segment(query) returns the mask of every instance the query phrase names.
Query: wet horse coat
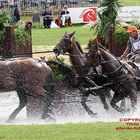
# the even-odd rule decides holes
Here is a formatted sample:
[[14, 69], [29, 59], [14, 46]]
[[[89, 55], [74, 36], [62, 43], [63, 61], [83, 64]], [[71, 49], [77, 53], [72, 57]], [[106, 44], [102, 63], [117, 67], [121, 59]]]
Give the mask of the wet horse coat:
[[10, 59], [0, 60], [0, 91], [4, 92], [7, 91], [16, 91], [19, 98], [19, 105], [15, 110], [9, 117], [8, 121], [9, 121], [13, 120], [23, 107], [27, 105], [27, 115], [31, 117], [37, 117], [43, 115], [43, 111], [45, 111], [46, 102], [46, 95], [45, 88], [49, 87], [49, 81], [50, 83], [52, 77], [52, 73], [51, 69], [47, 66], [45, 62], [40, 62], [37, 60], [30, 58], [14, 58]]

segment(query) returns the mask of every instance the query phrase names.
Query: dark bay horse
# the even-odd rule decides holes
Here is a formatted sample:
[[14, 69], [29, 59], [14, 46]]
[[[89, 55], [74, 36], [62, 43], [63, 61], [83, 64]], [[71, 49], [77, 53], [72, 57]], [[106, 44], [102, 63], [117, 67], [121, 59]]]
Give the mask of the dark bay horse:
[[[92, 80], [89, 79], [91, 78], [89, 72], [90, 74], [91, 67], [89, 65], [89, 61], [88, 63], [87, 59], [83, 53], [83, 52], [78, 42], [75, 41], [74, 36], [73, 38], [74, 33], [70, 34], [65, 33], [65, 34], [58, 44], [56, 46], [54, 49], [54, 53], [57, 55], [64, 54], [67, 52], [69, 53], [70, 59], [73, 66], [75, 70], [79, 77], [80, 85], [82, 85], [82, 89], [84, 86], [84, 88], [88, 87], [99, 86], [93, 80], [98, 81], [98, 83], [101, 83], [101, 78], [97, 73], [95, 74], [94, 70], [92, 70]], [[93, 113], [89, 108], [86, 103], [86, 101], [89, 95], [92, 94], [92, 95], [96, 93], [95, 92], [91, 91], [85, 92], [82, 91], [82, 98], [81, 103], [89, 115], [94, 116], [97, 114], [95, 113]], [[98, 91], [97, 89], [96, 94], [99, 95], [99, 96], [103, 104], [105, 109], [108, 110], [108, 106], [106, 102], [104, 93], [102, 93], [99, 89]], [[96, 75], [99, 77], [95, 78]]]
[[[122, 101], [125, 97], [129, 96], [131, 101], [131, 106], [134, 111], [136, 108], [137, 100], [138, 88], [137, 83], [138, 85], [138, 81], [136, 78], [136, 73], [132, 66], [127, 63], [123, 63], [123, 64], [115, 57], [109, 52], [104, 49], [105, 48], [99, 47], [99, 46], [96, 42], [89, 50], [89, 51], [87, 55], [94, 63], [96, 66], [101, 65], [102, 69], [102, 73], [107, 76], [110, 80], [109, 80], [112, 84], [111, 88], [114, 92], [113, 98], [112, 98], [111, 102], [111, 106], [119, 112], [123, 112], [127, 111], [121, 108], [116, 105], [121, 99]], [[114, 86], [113, 84], [114, 82]]]
[[49, 106], [47, 103], [46, 99], [47, 93], [47, 86], [49, 89], [49, 82], [51, 82], [52, 76], [52, 72], [45, 62], [39, 62], [39, 61], [32, 58], [11, 58], [3, 60], [0, 60], [0, 90], [1, 92], [12, 91], [16, 91], [19, 98], [19, 105], [8, 118], [8, 122], [12, 121], [22, 109], [26, 106], [27, 106], [27, 116], [30, 117], [41, 117], [45, 118], [47, 114], [44, 110], [47, 110]]

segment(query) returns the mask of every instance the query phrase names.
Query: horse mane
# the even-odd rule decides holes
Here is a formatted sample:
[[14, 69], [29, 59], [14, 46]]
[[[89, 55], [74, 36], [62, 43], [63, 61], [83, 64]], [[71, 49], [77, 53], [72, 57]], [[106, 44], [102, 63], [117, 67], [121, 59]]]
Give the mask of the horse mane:
[[113, 59], [117, 59], [114, 55], [107, 51], [106, 49], [99, 47], [100, 52], [102, 52], [106, 54], [111, 58]]
[[77, 46], [78, 46], [79, 49], [82, 54], [84, 53], [81, 47], [79, 42], [77, 41], [75, 41]]

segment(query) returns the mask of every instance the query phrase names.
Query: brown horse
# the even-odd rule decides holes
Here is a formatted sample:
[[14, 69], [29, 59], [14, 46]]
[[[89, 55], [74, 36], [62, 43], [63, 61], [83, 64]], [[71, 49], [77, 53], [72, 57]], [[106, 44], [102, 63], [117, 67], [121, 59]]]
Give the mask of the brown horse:
[[[94, 81], [94, 80], [99, 83], [102, 81], [100, 76], [95, 73], [93, 69], [92, 68], [92, 72], [91, 72], [91, 68], [87, 59], [83, 53], [83, 52], [78, 42], [75, 41], [74, 36], [73, 38], [74, 33], [70, 34], [65, 33], [65, 34], [58, 44], [56, 46], [54, 49], [54, 53], [57, 55], [64, 54], [67, 52], [69, 53], [70, 59], [73, 66], [75, 70], [79, 77], [80, 84], [82, 88], [82, 89], [88, 87], [98, 86]], [[99, 95], [100, 98], [103, 104], [105, 109], [107, 110], [109, 109], [105, 99], [104, 93], [101, 93], [104, 91], [96, 90], [96, 93], [92, 91], [85, 92], [83, 89], [82, 93], [82, 98], [81, 103], [88, 114], [92, 116], [96, 115], [96, 113], [93, 113], [85, 103], [87, 99], [90, 94], [94, 95], [95, 94]], [[89, 72], [90, 73], [92, 73], [92, 81], [91, 78]], [[95, 78], [96, 74], [99, 77], [97, 78]], [[98, 79], [98, 81], [96, 80]]]
[[45, 62], [39, 62], [39, 61], [32, 58], [12, 58], [10, 59], [0, 60], [0, 91], [16, 91], [19, 98], [19, 105], [8, 118], [8, 122], [13, 120], [22, 109], [27, 105], [27, 115], [30, 117], [40, 117], [44, 118], [47, 116], [47, 112], [46, 112], [49, 106], [46, 100], [47, 96], [47, 86], [49, 89], [49, 83], [51, 80], [52, 76], [52, 72]]
[[[136, 73], [132, 66], [127, 63], [122, 64], [119, 60], [110, 53], [103, 48], [101, 47], [96, 43], [90, 49], [87, 56], [93, 61], [94, 61], [94, 65], [99, 66], [97, 65], [101, 65], [102, 69], [102, 73], [107, 76], [110, 80], [109, 80], [112, 84], [111, 88], [114, 92], [113, 98], [112, 98], [111, 102], [111, 106], [119, 112], [123, 112], [127, 111], [121, 108], [116, 105], [119, 101], [124, 99], [125, 97], [129, 96], [131, 101], [131, 106], [134, 111], [136, 109], [137, 99], [138, 87], [137, 85], [138, 81], [136, 78]], [[129, 108], [128, 110], [130, 110]]]

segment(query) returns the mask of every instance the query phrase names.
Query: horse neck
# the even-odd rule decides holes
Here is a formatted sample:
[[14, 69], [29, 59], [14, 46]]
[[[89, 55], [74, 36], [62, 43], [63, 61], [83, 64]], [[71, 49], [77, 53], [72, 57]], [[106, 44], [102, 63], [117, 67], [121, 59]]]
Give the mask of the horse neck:
[[83, 67], [84, 68], [86, 66], [87, 60], [86, 58], [79, 48], [75, 41], [74, 40], [71, 46], [71, 50], [69, 51], [70, 57], [71, 62], [75, 69], [78, 74], [80, 74]]
[[120, 62], [110, 53], [105, 50], [104, 50], [101, 48], [99, 48], [99, 50], [103, 59], [104, 62], [101, 64], [104, 71], [106, 72], [110, 72], [114, 71], [121, 66]]

